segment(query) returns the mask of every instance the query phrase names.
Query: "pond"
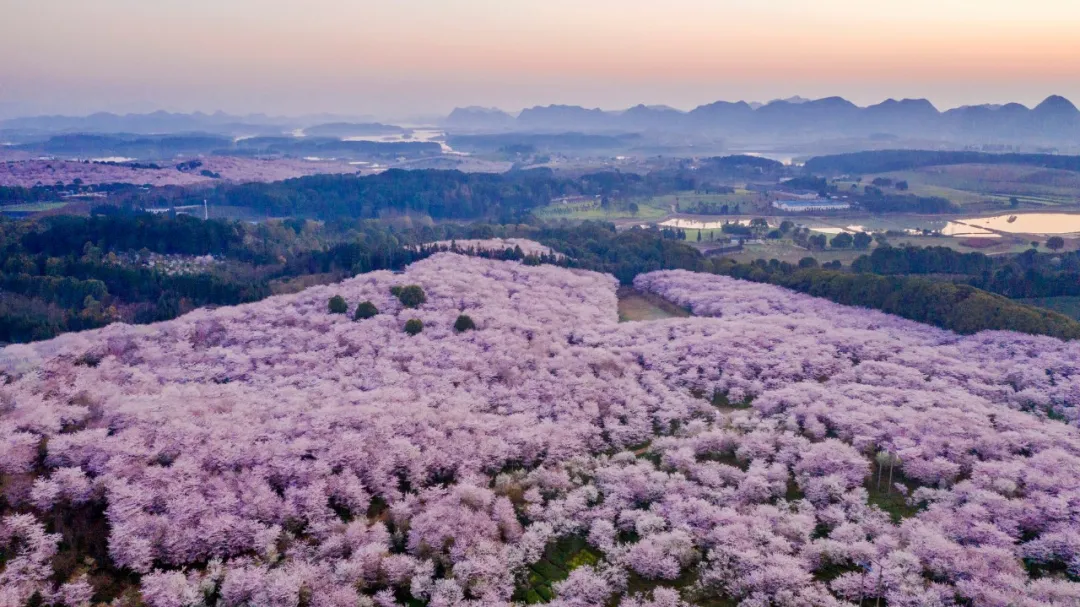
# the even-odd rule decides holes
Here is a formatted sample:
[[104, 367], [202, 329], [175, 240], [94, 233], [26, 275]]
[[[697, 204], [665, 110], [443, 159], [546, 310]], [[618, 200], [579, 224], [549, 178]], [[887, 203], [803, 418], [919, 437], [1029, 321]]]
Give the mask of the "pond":
[[946, 236], [971, 237], [1000, 238], [1000, 234], [965, 223], [967, 220], [960, 220], [956, 221], [948, 221], [940, 230], [941, 234]]
[[985, 232], [985, 229], [1008, 233], [1055, 234], [1063, 234], [1080, 233], [1080, 214], [1054, 213], [1023, 213], [1012, 215], [1004, 215], [957, 220], [963, 227], [972, 228]]
[[704, 230], [721, 229], [724, 224], [728, 223], [746, 225], [750, 225], [750, 220], [732, 220], [710, 221], [702, 221], [696, 220], [675, 218], [666, 220], [658, 224], [660, 227], [668, 227], [682, 229], [693, 229]]
[[[810, 219], [808, 223], [801, 223], [798, 218], [790, 218], [798, 224], [804, 225], [813, 231], [833, 235], [843, 232], [855, 233], [863, 231], [874, 232], [893, 230], [916, 233], [926, 229], [946, 236], [968, 238], [976, 237], [989, 238], [1000, 238], [1002, 234], [1064, 235], [1080, 233], [1080, 213], [1017, 213], [993, 216], [952, 219], [899, 214], [865, 218], [860, 224], [848, 225], [828, 225], [827, 221]], [[750, 219], [732, 220], [722, 219], [711, 221], [681, 218], [672, 218], [658, 224], [659, 226], [683, 229], [720, 229], [727, 222], [749, 225]], [[774, 217], [769, 223], [774, 228], [778, 220]]]

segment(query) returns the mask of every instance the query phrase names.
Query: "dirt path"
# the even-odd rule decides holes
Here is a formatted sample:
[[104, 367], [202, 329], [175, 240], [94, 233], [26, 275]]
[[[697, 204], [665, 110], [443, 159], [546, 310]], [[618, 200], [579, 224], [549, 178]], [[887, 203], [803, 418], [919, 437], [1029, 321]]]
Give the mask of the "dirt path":
[[632, 287], [619, 287], [618, 294], [618, 310], [620, 322], [627, 322], [661, 320], [666, 318], [687, 317], [692, 316], [689, 311], [663, 299], [653, 294], [640, 292]]

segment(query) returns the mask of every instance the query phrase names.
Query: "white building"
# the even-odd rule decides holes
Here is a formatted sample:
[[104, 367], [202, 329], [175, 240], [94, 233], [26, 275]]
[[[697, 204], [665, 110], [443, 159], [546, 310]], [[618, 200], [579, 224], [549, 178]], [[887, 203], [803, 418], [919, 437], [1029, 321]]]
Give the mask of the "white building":
[[826, 211], [843, 210], [850, 209], [850, 203], [817, 198], [812, 200], [780, 200], [772, 202], [772, 206], [780, 210], [790, 212]]

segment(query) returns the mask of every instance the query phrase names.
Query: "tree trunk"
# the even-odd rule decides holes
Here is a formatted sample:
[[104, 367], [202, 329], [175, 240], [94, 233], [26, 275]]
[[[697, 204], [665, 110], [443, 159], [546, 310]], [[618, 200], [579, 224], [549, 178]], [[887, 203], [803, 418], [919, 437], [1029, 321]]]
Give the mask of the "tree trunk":
[[893, 483], [893, 471], [895, 463], [895, 456], [890, 453], [890, 470], [887, 491], [888, 494], [891, 494], [891, 491]]
[[880, 563], [878, 563], [879, 573], [877, 586], [876, 591], [875, 607], [880, 607], [881, 595], [881, 584], [883, 569]]

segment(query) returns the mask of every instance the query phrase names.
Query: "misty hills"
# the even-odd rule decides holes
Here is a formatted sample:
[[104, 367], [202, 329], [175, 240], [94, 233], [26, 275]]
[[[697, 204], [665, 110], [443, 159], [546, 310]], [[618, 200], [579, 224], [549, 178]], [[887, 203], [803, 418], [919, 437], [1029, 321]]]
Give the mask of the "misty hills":
[[279, 157], [304, 157], [335, 158], [339, 160], [364, 160], [404, 158], [413, 159], [440, 155], [442, 149], [437, 142], [409, 141], [390, 142], [357, 140], [344, 140], [336, 136], [261, 136], [237, 139], [233, 137], [206, 133], [151, 135], [82, 133], [62, 133], [51, 135], [41, 141], [12, 145], [13, 150], [68, 159], [91, 159], [97, 157], [112, 157], [129, 158], [147, 161], [170, 160], [180, 156], [191, 157], [209, 155], [241, 156], [266, 158]]
[[1018, 139], [1065, 140], [1080, 136], [1080, 111], [1070, 100], [1053, 95], [1032, 109], [1019, 104], [966, 106], [942, 112], [926, 99], [891, 99], [864, 108], [838, 96], [812, 100], [797, 97], [763, 104], [719, 101], [685, 112], [666, 107], [640, 105], [621, 111], [607, 111], [568, 105], [539, 106], [523, 110], [517, 117], [495, 109], [458, 108], [445, 119], [444, 126], [451, 130], [496, 132], [508, 130], [538, 132], [642, 132], [659, 131], [713, 134], [726, 136], [761, 135], [780, 138], [893, 136], [944, 139], [1012, 140]]
[[71, 116], [51, 115], [16, 118], [0, 121], [0, 128], [10, 131], [53, 133], [63, 132], [155, 134], [199, 132], [210, 133], [230, 133], [240, 130], [252, 134], [278, 134], [286, 122], [260, 114], [238, 116], [217, 112], [210, 114], [198, 112], [188, 114], [157, 111], [144, 114], [117, 114], [101, 112], [85, 116]]
[[118, 114], [103, 112], [82, 116], [49, 115], [14, 118], [0, 121], [0, 129], [12, 139], [38, 138], [42, 135], [62, 133], [80, 133], [154, 135], [199, 133], [238, 136], [276, 136], [301, 128], [321, 128], [323, 132], [316, 135], [330, 135], [344, 130], [347, 136], [402, 134], [405, 130], [399, 127], [377, 124], [369, 117], [356, 118], [330, 114], [319, 114], [297, 117], [271, 116], [264, 114], [233, 115], [218, 111], [210, 114], [201, 112], [175, 113], [157, 111], [143, 114]]
[[[572, 105], [536, 106], [514, 115], [496, 108], [470, 107], [454, 109], [440, 124], [454, 136], [512, 133], [551, 134], [573, 133], [612, 136], [639, 134], [656, 149], [700, 151], [714, 142], [814, 142], [869, 139], [881, 141], [909, 140], [921, 145], [935, 142], [993, 144], [1025, 143], [1052, 147], [1075, 146], [1080, 137], [1080, 110], [1066, 98], [1052, 95], [1032, 109], [1018, 103], [968, 106], [941, 111], [926, 99], [890, 99], [864, 108], [836, 96], [812, 100], [800, 97], [775, 100], [765, 104], [719, 101], [684, 111], [665, 106], [639, 105], [615, 112]], [[291, 118], [254, 114], [239, 116], [220, 112], [183, 114], [160, 111], [146, 114], [99, 113], [81, 117], [41, 116], [0, 120], [0, 142], [19, 144], [39, 143], [59, 134], [119, 134], [144, 135], [196, 134], [235, 138], [292, 136], [302, 129], [307, 136], [321, 138], [408, 138], [410, 129], [376, 122], [369, 117], [355, 118], [324, 114]]]

